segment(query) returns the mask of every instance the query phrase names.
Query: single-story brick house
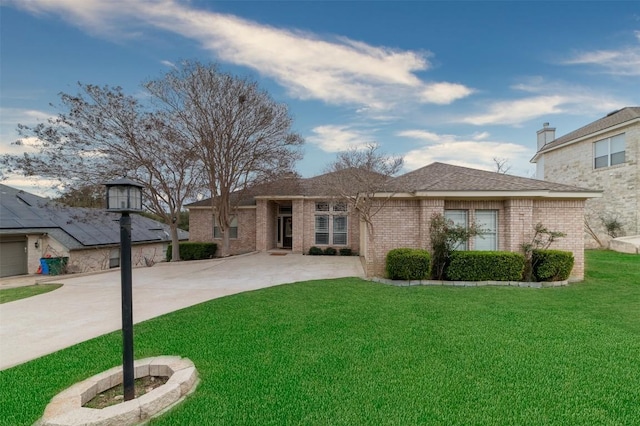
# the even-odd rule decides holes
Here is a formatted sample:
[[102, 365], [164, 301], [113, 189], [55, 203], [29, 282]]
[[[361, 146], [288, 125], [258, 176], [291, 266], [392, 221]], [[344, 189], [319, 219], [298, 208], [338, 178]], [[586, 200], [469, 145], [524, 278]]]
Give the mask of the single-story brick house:
[[[99, 209], [79, 208], [69, 207], [18, 189], [0, 184], [0, 277], [36, 273], [41, 265], [40, 259], [47, 257], [68, 257], [66, 273], [97, 271], [120, 266], [120, 239], [119, 214]], [[145, 265], [145, 259], [157, 262], [165, 260], [167, 246], [171, 242], [169, 226], [159, 222], [133, 213], [131, 217], [132, 225], [132, 265]], [[188, 240], [188, 232], [179, 230], [179, 240]]]
[[[473, 221], [483, 225], [488, 233], [469, 242], [467, 249], [519, 251], [521, 243], [531, 241], [534, 224], [541, 222], [551, 230], [564, 232], [567, 236], [554, 243], [553, 248], [572, 251], [576, 260], [571, 280], [582, 280], [584, 273], [584, 204], [587, 199], [600, 196], [602, 192], [578, 187], [439, 163], [434, 163], [422, 168], [388, 180], [383, 191], [375, 195], [382, 207], [373, 217], [374, 235], [373, 245], [368, 243], [367, 228], [354, 211], [338, 198], [328, 196], [330, 174], [304, 179], [288, 178], [255, 188], [250, 195], [243, 196], [232, 224], [230, 249], [232, 254], [256, 251], [266, 251], [277, 248], [288, 249], [295, 253], [307, 253], [312, 246], [322, 247], [349, 248], [360, 255], [367, 275], [384, 275], [384, 259], [389, 250], [400, 247], [429, 248], [429, 226], [431, 217], [438, 212], [458, 223], [464, 224]], [[203, 200], [186, 206], [190, 212], [190, 241], [219, 241], [217, 228], [214, 224], [210, 200]]]

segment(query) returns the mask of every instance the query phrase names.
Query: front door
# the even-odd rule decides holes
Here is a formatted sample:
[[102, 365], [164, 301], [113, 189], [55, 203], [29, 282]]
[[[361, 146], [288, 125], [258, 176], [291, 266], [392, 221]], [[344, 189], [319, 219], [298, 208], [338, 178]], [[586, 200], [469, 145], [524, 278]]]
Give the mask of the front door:
[[283, 233], [283, 248], [292, 248], [292, 216], [286, 216], [282, 218], [283, 220], [283, 225], [282, 229]]

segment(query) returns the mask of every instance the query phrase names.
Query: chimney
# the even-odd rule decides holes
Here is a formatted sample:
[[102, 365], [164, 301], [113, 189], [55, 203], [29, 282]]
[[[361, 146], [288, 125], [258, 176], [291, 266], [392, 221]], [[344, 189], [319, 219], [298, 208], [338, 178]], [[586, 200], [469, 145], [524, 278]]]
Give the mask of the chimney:
[[549, 123], [545, 122], [542, 129], [537, 132], [537, 150], [539, 151], [547, 144], [555, 140], [555, 128], [549, 127]]

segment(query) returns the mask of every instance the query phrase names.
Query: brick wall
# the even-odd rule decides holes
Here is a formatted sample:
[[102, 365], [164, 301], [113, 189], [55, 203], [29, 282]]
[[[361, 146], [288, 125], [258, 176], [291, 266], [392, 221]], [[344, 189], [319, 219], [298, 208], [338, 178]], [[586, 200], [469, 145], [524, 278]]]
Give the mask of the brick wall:
[[[424, 235], [424, 224], [421, 224], [423, 210], [420, 206], [420, 200], [400, 200], [392, 199], [387, 201], [383, 207], [372, 218], [374, 239], [368, 241], [364, 264], [367, 275], [384, 276], [386, 254], [392, 249], [401, 247], [414, 248], [422, 248], [421, 241]], [[371, 238], [369, 234], [364, 238]]]
[[533, 205], [533, 224], [541, 223], [551, 231], [565, 232], [566, 236], [553, 243], [549, 248], [552, 249], [564, 250], [573, 252], [574, 258], [574, 267], [570, 279], [573, 280], [582, 280], [584, 277], [584, 240], [583, 236], [584, 222], [583, 218], [585, 201], [581, 200], [534, 200]]
[[[315, 239], [315, 218], [316, 212], [315, 210], [316, 202], [325, 201], [329, 202], [328, 200], [312, 199], [307, 199], [302, 203], [301, 220], [300, 226], [302, 227], [302, 252], [307, 254], [311, 247], [316, 246], [324, 249], [330, 246], [338, 250], [341, 248], [351, 248], [354, 253], [360, 253], [360, 221], [358, 215], [351, 210], [348, 214], [348, 221], [347, 242], [347, 246], [329, 245], [324, 245], [316, 244]], [[295, 217], [295, 210], [294, 213], [294, 223], [297, 223]]]
[[213, 222], [211, 210], [210, 208], [191, 208], [189, 211], [189, 240], [196, 242], [211, 242], [213, 238]]
[[[640, 234], [640, 123], [636, 124], [604, 133], [544, 154], [544, 176], [545, 180], [604, 191], [603, 197], [588, 200], [586, 204], [586, 214], [590, 224], [596, 231], [603, 242], [609, 240], [598, 217], [605, 216], [616, 217], [620, 220], [627, 235]], [[625, 132], [625, 163], [609, 167], [594, 169], [594, 142]], [[588, 246], [594, 246], [595, 242], [591, 237], [585, 235]]]
[[[256, 208], [241, 208], [236, 211], [236, 215], [238, 219], [238, 239], [230, 239], [230, 254], [240, 254], [250, 252], [256, 250], [256, 238], [257, 234], [256, 229], [257, 225], [256, 220]], [[209, 208], [190, 208], [189, 227], [189, 240], [196, 242], [215, 242], [220, 246], [222, 243], [222, 239], [213, 238], [213, 217]]]
[[[431, 249], [429, 239], [429, 228], [431, 217], [436, 213], [442, 213], [446, 210], [453, 209], [468, 210], [469, 221], [474, 221], [476, 210], [498, 210], [498, 250], [513, 251], [520, 252], [522, 243], [531, 241], [534, 225], [540, 222], [550, 230], [563, 232], [568, 235], [555, 243], [549, 248], [571, 251], [574, 255], [575, 265], [570, 280], [582, 280], [584, 276], [584, 255], [583, 224], [584, 200], [543, 200], [517, 199], [481, 201], [477, 200], [448, 200], [424, 199], [422, 200], [392, 200], [386, 204], [374, 218], [374, 227], [375, 243], [367, 245], [364, 263], [366, 275], [385, 276], [385, 256], [391, 249], [403, 247]], [[473, 238], [469, 243], [469, 248], [473, 249]]]

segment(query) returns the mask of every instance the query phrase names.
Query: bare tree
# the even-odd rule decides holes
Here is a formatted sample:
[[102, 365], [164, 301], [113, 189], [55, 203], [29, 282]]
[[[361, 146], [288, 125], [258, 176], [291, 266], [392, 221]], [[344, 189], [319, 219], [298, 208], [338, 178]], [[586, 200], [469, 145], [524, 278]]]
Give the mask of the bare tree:
[[299, 135], [291, 131], [292, 121], [286, 105], [277, 103], [264, 91], [260, 90], [255, 82], [220, 72], [214, 64], [206, 65], [196, 62], [185, 62], [178, 68], [166, 74], [164, 78], [148, 82], [145, 86], [166, 113], [173, 118], [172, 125], [184, 140], [188, 140], [198, 153], [204, 173], [204, 182], [211, 196], [213, 220], [219, 227], [223, 240], [221, 255], [229, 254], [229, 230], [234, 210], [246, 189], [291, 171], [296, 161], [301, 158], [300, 147], [304, 141]]
[[55, 198], [54, 201], [73, 207], [104, 208], [104, 204], [105, 190], [104, 185], [87, 185], [76, 188], [66, 188], [59, 197]]
[[83, 187], [99, 185], [107, 180], [126, 175], [145, 187], [145, 207], [160, 217], [170, 226], [174, 259], [179, 261], [177, 221], [173, 219], [178, 217], [186, 200], [194, 196], [199, 184], [199, 169], [195, 166], [198, 160], [195, 149], [171, 126], [172, 118], [163, 111], [154, 111], [149, 104], [142, 104], [134, 97], [125, 95], [121, 88], [80, 84], [80, 93], [76, 95], [61, 93], [62, 111], [58, 117], [32, 127], [19, 125], [18, 130], [23, 138], [14, 143], [23, 146], [26, 137], [35, 140], [36, 153], [25, 153], [21, 156], [5, 155], [0, 159], [0, 163], [11, 172], [60, 180], [68, 192], [80, 191]]
[[[326, 168], [327, 176], [326, 184], [327, 193], [343, 200], [354, 210], [358, 212], [361, 220], [366, 224], [368, 237], [367, 242], [375, 254], [375, 236], [374, 217], [382, 209], [394, 193], [385, 190], [385, 184], [389, 178], [399, 172], [403, 165], [403, 157], [388, 155], [380, 152], [377, 143], [369, 143], [362, 149], [355, 148], [339, 153], [335, 161]], [[385, 196], [379, 197], [384, 192]]]
[[503, 158], [493, 157], [492, 159], [495, 165], [496, 172], [502, 174], [507, 174], [511, 169], [511, 164], [510, 166], [509, 161], [507, 158]]

